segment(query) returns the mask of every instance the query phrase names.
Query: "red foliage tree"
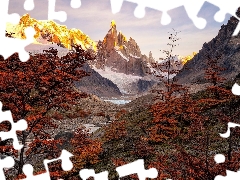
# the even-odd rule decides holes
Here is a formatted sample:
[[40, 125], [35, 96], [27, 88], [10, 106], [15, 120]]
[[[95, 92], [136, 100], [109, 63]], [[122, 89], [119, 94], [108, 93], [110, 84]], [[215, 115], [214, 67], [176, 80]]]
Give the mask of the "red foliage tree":
[[169, 156], [169, 160], [171, 165], [166, 170], [167, 174], [171, 174], [171, 178], [176, 179], [214, 179], [215, 176], [222, 173], [223, 167], [214, 161], [214, 157], [218, 150], [222, 149], [221, 144], [217, 142], [223, 142], [223, 138], [219, 137], [219, 126], [223, 126], [227, 121], [226, 117], [224, 120], [221, 112], [226, 103], [234, 98], [232, 97], [231, 91], [219, 86], [223, 79], [220, 75], [222, 68], [218, 65], [218, 61], [221, 56], [215, 57], [206, 56], [208, 59], [207, 67], [205, 72], [206, 76], [205, 77], [211, 84], [206, 90], [195, 99], [192, 99], [192, 103], [187, 104], [188, 108], [188, 112], [192, 111], [192, 113], [188, 114], [189, 124], [186, 128], [185, 133], [180, 133], [181, 138], [184, 142], [182, 144], [178, 144], [175, 146], [176, 150], [176, 153], [174, 153]]
[[[51, 49], [42, 54], [31, 55], [29, 60], [23, 63], [19, 59], [17, 53], [5, 60], [1, 56], [0, 61], [0, 99], [3, 103], [3, 109], [11, 110], [14, 121], [18, 121], [20, 119], [25, 119], [28, 124], [27, 130], [18, 133], [18, 138], [24, 146], [20, 151], [18, 157], [14, 154], [12, 154], [16, 163], [17, 174], [21, 174], [23, 165], [32, 157], [42, 153], [42, 158], [47, 158], [58, 157], [59, 151], [56, 146], [56, 142], [51, 139], [51, 131], [56, 127], [49, 113], [51, 111], [68, 110], [81, 98], [86, 97], [86, 94], [80, 93], [74, 88], [74, 81], [79, 81], [82, 77], [87, 75], [81, 68], [86, 61], [92, 58], [90, 54], [79, 47], [75, 47], [75, 52], [69, 52], [66, 56], [59, 58], [57, 55], [57, 50]], [[1, 148], [1, 152], [9, 155], [8, 149], [3, 149], [10, 144], [7, 142]]]
[[212, 84], [204, 91], [195, 95], [189, 95], [187, 90], [171, 81], [165, 82], [167, 87], [165, 92], [161, 92], [164, 96], [164, 98], [152, 106], [153, 120], [152, 125], [149, 129], [149, 138], [152, 142], [170, 145], [171, 149], [167, 152], [165, 152], [165, 161], [161, 161], [157, 168], [164, 174], [173, 179], [214, 179], [215, 176], [222, 173], [225, 168], [229, 167], [235, 170], [239, 169], [239, 163], [232, 162], [237, 159], [238, 151], [233, 149], [233, 141], [237, 140], [236, 137], [228, 140], [227, 156], [228, 158], [224, 165], [215, 164], [214, 155], [218, 153], [219, 150], [224, 150], [224, 149], [219, 142], [223, 142], [225, 140], [219, 136], [219, 130], [221, 126], [225, 126], [232, 119], [229, 117], [236, 117], [239, 115], [239, 111], [225, 113], [230, 110], [226, 108], [229, 104], [237, 110], [236, 101], [230, 90], [226, 89], [221, 83], [225, 80], [221, 76], [221, 71], [224, 69], [219, 66], [218, 62], [221, 56], [214, 57], [207, 55], [207, 63], [205, 71], [205, 79]]
[[[174, 77], [179, 70], [180, 69], [174, 66], [180, 66], [180, 62], [176, 61], [177, 56], [173, 54], [173, 49], [179, 44], [176, 44], [179, 39], [178, 36], [178, 32], [174, 30], [174, 32], [169, 34], [169, 43], [167, 44], [170, 48], [170, 50], [162, 50], [166, 54], [166, 58], [165, 62], [158, 62], [153, 65], [157, 70], [155, 76], [159, 77], [161, 82], [164, 84], [164, 88], [160, 89], [161, 90], [156, 90], [158, 94], [162, 97], [151, 107], [151, 111], [153, 114], [153, 119], [151, 127], [149, 129], [149, 140], [157, 143], [161, 142], [165, 142], [167, 140], [172, 139], [178, 135], [179, 128], [178, 127], [179, 121], [183, 115], [183, 111], [186, 109], [183, 106], [191, 102], [182, 102], [187, 100], [188, 94], [188, 89], [178, 84], [173, 77]], [[178, 99], [182, 96], [185, 98]]]
[[104, 141], [113, 141], [111, 140], [115, 141], [121, 138], [123, 138], [127, 136], [126, 123], [125, 119], [120, 121], [116, 121], [112, 122], [109, 126], [105, 128]]
[[102, 143], [99, 141], [95, 139], [91, 139], [89, 136], [89, 134], [81, 128], [80, 128], [75, 131], [74, 136], [71, 141], [71, 143], [73, 147], [73, 154], [75, 155], [73, 159], [74, 159], [74, 168], [77, 169], [81, 169], [84, 167], [88, 167], [91, 165], [95, 164], [99, 161], [99, 157], [98, 156], [102, 150]]
[[72, 147], [69, 147], [71, 152], [74, 156], [71, 159], [71, 160], [73, 164], [73, 168], [69, 171], [66, 172], [62, 170], [59, 162], [51, 165], [49, 169], [51, 170], [51, 179], [56, 179], [60, 178], [67, 179], [80, 179], [79, 175], [79, 171], [84, 168], [88, 168], [92, 169], [92, 166], [99, 162], [100, 160], [99, 156], [102, 151], [102, 144], [99, 140], [90, 138], [90, 135], [86, 129], [82, 127], [81, 127], [76, 130], [75, 131], [73, 137], [70, 141], [70, 146]]

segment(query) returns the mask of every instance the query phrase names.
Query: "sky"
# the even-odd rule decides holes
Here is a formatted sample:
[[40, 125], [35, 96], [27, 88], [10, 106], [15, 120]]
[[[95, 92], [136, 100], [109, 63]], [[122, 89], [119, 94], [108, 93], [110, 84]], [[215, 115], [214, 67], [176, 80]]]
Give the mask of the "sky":
[[[110, 0], [81, 0], [81, 7], [77, 9], [70, 8], [70, 0], [56, 0], [56, 5], [55, 7], [56, 11], [65, 11], [67, 14], [67, 20], [62, 23], [56, 20], [57, 23], [65, 25], [69, 28], [76, 28], [81, 30], [93, 40], [97, 41], [103, 39], [109, 30], [111, 21], [114, 20], [116, 21], [117, 30], [122, 32], [128, 39], [131, 37], [135, 40], [140, 47], [142, 54], [148, 55], [150, 51], [151, 51], [155, 59], [164, 58], [164, 54], [159, 50], [168, 50], [167, 42], [169, 44], [168, 32], [172, 33], [174, 28], [177, 31], [181, 31], [178, 35], [179, 40], [178, 45], [173, 51], [174, 55], [186, 56], [199, 51], [204, 43], [209, 41], [217, 35], [219, 30], [223, 24], [226, 24], [231, 15], [227, 14], [223, 22], [219, 23], [214, 20], [214, 15], [219, 9], [219, 8], [209, 3], [205, 2], [202, 8], [198, 14], [198, 16], [207, 20], [207, 26], [201, 30], [196, 27], [188, 16], [183, 6], [174, 9], [169, 11], [168, 12], [172, 19], [171, 23], [168, 25], [161, 25], [160, 21], [161, 21], [162, 12], [150, 8], [146, 8], [146, 13], [144, 18], [136, 18], [134, 15], [134, 11], [137, 5], [128, 1], [124, 1], [121, 9], [119, 13], [113, 14], [111, 8]], [[34, 0], [35, 4], [34, 10], [30, 11], [26, 11], [23, 6], [25, 0], [9, 0], [9, 13], [17, 13], [21, 16], [26, 13], [30, 13], [30, 16], [38, 20], [47, 20], [48, 4], [48, 0]]]

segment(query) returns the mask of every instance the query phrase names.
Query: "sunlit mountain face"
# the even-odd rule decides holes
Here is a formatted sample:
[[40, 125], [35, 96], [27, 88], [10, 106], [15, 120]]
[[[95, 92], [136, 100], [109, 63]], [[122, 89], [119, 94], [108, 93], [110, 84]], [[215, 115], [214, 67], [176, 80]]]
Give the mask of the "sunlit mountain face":
[[198, 53], [194, 52], [193, 51], [192, 55], [189, 55], [185, 57], [181, 57], [181, 62], [183, 65], [187, 63], [188, 61], [192, 60], [192, 58]]
[[34, 35], [35, 40], [34, 44], [50, 44], [54, 43], [62, 47], [64, 47], [70, 50], [71, 50], [73, 45], [81, 45], [83, 49], [92, 49], [96, 51], [96, 43], [92, 40], [90, 39], [88, 35], [84, 34], [81, 30], [77, 29], [68, 29], [67, 26], [61, 25], [58, 24], [53, 21], [49, 20], [37, 20], [33, 18], [30, 17], [29, 14], [26, 14], [21, 17], [19, 24], [15, 25], [8, 23], [6, 28], [7, 32], [15, 33], [12, 36], [15, 38], [25, 39], [26, 37], [24, 31], [27, 27], [32, 27], [34, 28], [36, 32], [35, 37]]

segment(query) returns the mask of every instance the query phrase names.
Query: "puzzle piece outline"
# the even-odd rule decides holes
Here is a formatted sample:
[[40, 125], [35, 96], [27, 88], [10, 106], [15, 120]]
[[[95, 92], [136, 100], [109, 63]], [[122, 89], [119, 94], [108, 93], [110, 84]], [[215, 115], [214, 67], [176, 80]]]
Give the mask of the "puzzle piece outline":
[[8, 37], [5, 36], [6, 24], [7, 23], [17, 24], [19, 22], [20, 18], [19, 14], [13, 13], [15, 14], [8, 14], [9, 0], [1, 0], [0, 3], [0, 16], [2, 17], [6, 17], [0, 19], [0, 42], [1, 40], [0, 49], [0, 55], [1, 55], [6, 59], [10, 56], [16, 52], [18, 52], [20, 60], [24, 62], [28, 60], [29, 58], [29, 53], [25, 51], [25, 47], [33, 42], [34, 39], [33, 38], [35, 33], [34, 29], [30, 27], [27, 29], [26, 30], [26, 39], [16, 39]]
[[11, 168], [13, 167], [15, 163], [13, 158], [9, 156], [7, 157], [3, 158], [5, 159], [0, 159], [0, 178], [1, 180], [5, 180], [6, 178], [4, 174], [4, 170], [2, 169], [7, 168]]
[[28, 177], [20, 180], [43, 180], [41, 179], [47, 180], [51, 180], [50, 175], [49, 169], [48, 166], [49, 163], [54, 162], [60, 160], [61, 160], [61, 166], [64, 171], [68, 171], [72, 169], [73, 168], [73, 164], [70, 159], [70, 158], [74, 155], [67, 151], [68, 150], [63, 149], [60, 156], [57, 158], [51, 160], [45, 159], [43, 162], [46, 172], [46, 173], [39, 174], [34, 176], [33, 173], [33, 166], [30, 164], [26, 164], [23, 166], [23, 170], [24, 174]]
[[[8, 15], [9, 0], [1, 0], [0, 3], [0, 16], [6, 18], [1, 18], [0, 21], [0, 42], [1, 40], [0, 49], [0, 55], [1, 55], [6, 59], [16, 52], [19, 53], [19, 58], [22, 62], [26, 62], [29, 58], [30, 57], [29, 53], [24, 48], [34, 42], [34, 38], [35, 32], [34, 28], [30, 27], [26, 28], [25, 32], [26, 36], [26, 39], [21, 39], [6, 37], [5, 34], [6, 27], [6, 23], [17, 24], [19, 23], [20, 19], [20, 18], [19, 14], [15, 13]], [[61, 22], [65, 22], [67, 18], [67, 15], [65, 11], [60, 11], [56, 12], [55, 9], [56, 0], [48, 0], [48, 20], [58, 20]], [[24, 9], [28, 11], [32, 11], [34, 8], [34, 0], [25, 0], [24, 5]], [[71, 0], [70, 4], [72, 8], [79, 8], [81, 5], [81, 0]]]
[[[205, 2], [208, 2], [220, 8], [220, 10], [215, 14], [214, 18], [217, 22], [221, 22], [225, 19], [225, 15], [228, 13], [230, 14], [239, 20], [240, 20], [240, 19], [236, 14], [237, 8], [236, 7], [240, 7], [240, 2], [240, 1], [231, 0], [229, 0], [235, 4], [231, 5], [229, 1], [213, 0], [197, 0], [193, 1], [189, 0], [173, 0], [165, 1], [147, 0], [149, 1], [143, 0], [110, 0], [113, 15], [119, 12], [120, 11], [124, 1], [126, 1], [137, 4], [137, 7], [135, 8], [134, 15], [138, 18], [143, 18], [145, 15], [145, 9], [146, 7], [157, 10], [162, 12], [161, 23], [163, 25], [168, 25], [171, 21], [171, 17], [167, 14], [168, 11], [181, 6], [184, 6], [188, 16], [192, 21], [197, 28], [202, 29], [206, 27], [207, 21], [203, 18], [201, 18], [197, 16], [202, 7]], [[240, 28], [240, 24], [239, 22], [232, 36], [236, 36], [239, 32]], [[221, 9], [226, 9], [224, 8], [229, 9], [224, 11]], [[239, 6], [236, 6], [236, 4], [239, 4]], [[226, 5], [227, 2], [227, 7]]]
[[119, 178], [134, 174], [137, 174], [139, 179], [140, 180], [145, 180], [147, 178], [157, 178], [158, 174], [158, 172], [155, 168], [151, 168], [147, 170], [145, 169], [144, 165], [144, 161], [143, 159], [139, 159], [133, 162], [116, 168], [117, 173], [118, 171], [119, 177]]
[[104, 171], [100, 173], [98, 173], [96, 174], [94, 169], [82, 169], [81, 171], [80, 169], [79, 176], [84, 180], [86, 180], [90, 177], [94, 177], [94, 180], [108, 180], [108, 171]]
[[[200, 10], [204, 2], [209, 2], [219, 7], [219, 1], [215, 0], [206, 0], [208, 1], [202, 0], [194, 1], [194, 2], [187, 0], [179, 0], [178, 3], [186, 2], [182, 4], [185, 8], [190, 19], [192, 20], [196, 27], [200, 28], [204, 28], [206, 24], [206, 22], [204, 19], [197, 17], [196, 12], [197, 14]], [[66, 20], [67, 16], [66, 15], [63, 11], [55, 12], [55, 6], [56, 0], [49, 0], [48, 17], [49, 21], [50, 20], [56, 19], [62, 22]], [[31, 31], [25, 33], [28, 35], [26, 40], [19, 41], [19, 46], [18, 51], [16, 50], [15, 52], [19, 52], [20, 59], [25, 62], [27, 58], [26, 54], [22, 48], [23, 47], [27, 46], [31, 41], [32, 43], [33, 35], [34, 35]], [[125, 0], [125, 1], [133, 2], [138, 4], [137, 8], [136, 8], [134, 13], [136, 17], [142, 18], [145, 14], [145, 7], [147, 7], [144, 3], [148, 1], [140, 0]], [[171, 18], [168, 14], [166, 9], [164, 9], [162, 17], [162, 21], [161, 21], [163, 25], [169, 24], [171, 20]], [[219, 22], [220, 22], [223, 16], [227, 13], [229, 13], [228, 11], [222, 11], [222, 9], [221, 9], [215, 14], [214, 19]], [[6, 22], [16, 23], [17, 16], [15, 14], [15, 17], [9, 14], [9, 18]], [[9, 41], [9, 45], [18, 41], [11, 39], [5, 37], [1, 39], [1, 35], [0, 39], [4, 41]], [[79, 0], [75, 0], [75, 3], [76, 1], [80, 2], [80, 4], [74, 4], [73, 2], [74, 0], [71, 0], [71, 5], [73, 8], [77, 8], [81, 6], [81, 1]], [[1, 50], [5, 48], [1, 47], [0, 46], [0, 54], [4, 54], [3, 55], [5, 59], [11, 55], [11, 53], [5, 54], [1, 51]], [[240, 24], [238, 24], [238, 25], [233, 34], [233, 35], [237, 35], [240, 29]], [[34, 4], [33, 6], [28, 8], [28, 7], [29, 6], [24, 4], [26, 10], [33, 10], [34, 8]], [[236, 15], [231, 12], [230, 13], [230, 14], [234, 16], [239, 20], [240, 19]], [[117, 0], [111, 0], [111, 4], [115, 4]], [[8, 2], [8, 0], [4, 0], [1, 2]], [[156, 7], [151, 6], [150, 8], [155, 9]], [[0, 36], [2, 33], [3, 34], [2, 27], [1, 31]], [[31, 2], [29, 1], [35, 2], [32, 0], [25, 0]], [[191, 3], [195, 3], [193, 7]], [[121, 1], [123, 2], [124, 0], [120, 0], [118, 3]], [[221, 7], [224, 9], [226, 6]], [[196, 3], [200, 3], [197, 6]], [[148, 2], [153, 2], [149, 0]], [[191, 6], [191, 10], [190, 12], [190, 8]], [[0, 20], [0, 24], [1, 26], [1, 22]], [[5, 32], [4, 30], [4, 34], [5, 36]], [[20, 51], [19, 49], [20, 47], [21, 49]], [[114, 3], [112, 2], [115, 1]], [[173, 9], [175, 8], [170, 8]]]
[[1, 140], [12, 139], [13, 139], [13, 145], [14, 149], [19, 150], [24, 146], [22, 145], [20, 145], [17, 136], [16, 131], [22, 131], [27, 129], [27, 122], [23, 119], [22, 119], [15, 123], [13, 120], [12, 116], [11, 111], [2, 111], [2, 102], [0, 102], [0, 123], [2, 123], [4, 121], [9, 121], [7, 122], [11, 123], [11, 130], [7, 132], [0, 132], [0, 134]]
[[[231, 179], [231, 180], [235, 179], [239, 179], [240, 177], [240, 170], [239, 170], [236, 172], [228, 170], [226, 170], [226, 176], [218, 175], [213, 179], [216, 180], [220, 180]], [[228, 138], [230, 136], [231, 132], [231, 128], [240, 127], [240, 124], [229, 122], [228, 121], [227, 129], [226, 133], [219, 133], [219, 135], [223, 138]], [[225, 156], [222, 154], [216, 154], [214, 158], [214, 159], [217, 164], [222, 163], [226, 162], [225, 161]], [[235, 92], [240, 89], [239, 88], [239, 87], [236, 83], [235, 86], [236, 84], [235, 88], [237, 88], [233, 91]]]

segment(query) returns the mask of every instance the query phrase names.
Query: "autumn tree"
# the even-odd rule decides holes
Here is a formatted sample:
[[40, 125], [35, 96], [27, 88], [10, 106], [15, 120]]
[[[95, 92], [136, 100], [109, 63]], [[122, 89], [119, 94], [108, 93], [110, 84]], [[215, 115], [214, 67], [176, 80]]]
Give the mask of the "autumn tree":
[[[220, 143], [222, 139], [219, 135], [219, 128], [230, 120], [222, 114], [223, 107], [231, 101], [234, 100], [230, 90], [223, 87], [222, 83], [224, 79], [221, 76], [221, 71], [224, 69], [219, 66], [219, 60], [221, 56], [206, 55], [207, 62], [205, 72], [205, 78], [211, 85], [205, 90], [194, 95], [189, 94], [188, 90], [182, 86], [177, 84], [173, 79], [169, 79], [170, 75], [166, 77], [164, 82], [165, 90], [159, 91], [163, 98], [157, 101], [152, 107], [151, 111], [153, 115], [152, 125], [149, 129], [149, 141], [162, 146], [167, 147], [167, 151], [164, 152], [167, 159], [166, 161], [160, 161], [160, 170], [165, 174], [170, 175], [170, 178], [177, 179], [214, 179], [215, 176], [221, 172], [223, 168], [214, 161], [214, 156], [217, 152], [217, 150], [223, 149]], [[237, 153], [230, 149], [233, 145], [229, 144], [228, 156], [231, 157], [230, 154]], [[167, 76], [171, 72], [169, 68], [171, 64], [167, 61]], [[172, 50], [167, 51], [168, 58], [173, 57]], [[174, 43], [176, 39], [170, 36], [169, 38]], [[163, 149], [158, 145], [156, 151], [160, 148]], [[170, 47], [175, 47], [171, 44], [170, 42]], [[163, 155], [159, 154], [160, 158]]]
[[[218, 108], [218, 110], [214, 112], [215, 113], [210, 116], [218, 119], [219, 126], [220, 125], [224, 127], [224, 128], [219, 129], [220, 133], [225, 133], [227, 130], [227, 125], [230, 121], [231, 122], [239, 123], [239, 104], [238, 106], [239, 101], [239, 97], [234, 96], [230, 90], [231, 89], [226, 89], [226, 87], [224, 87], [220, 84], [226, 79], [221, 76], [221, 72], [225, 69], [220, 66], [219, 65], [219, 61], [222, 57], [218, 55], [215, 57], [210, 57], [208, 54], [208, 67], [206, 70], [206, 78], [211, 84], [211, 86], [207, 89], [210, 95], [211, 93], [212, 97], [208, 99], [212, 101], [210, 102], [215, 102], [215, 106], [220, 104], [222, 108]], [[240, 132], [239, 128], [231, 128], [231, 133], [230, 137], [226, 139], [227, 143], [226, 144], [226, 148], [224, 148], [222, 153], [225, 153], [227, 158], [226, 157], [225, 167], [230, 170], [234, 170], [237, 171], [240, 167], [239, 163], [236, 162], [237, 156], [239, 155], [238, 150], [238, 145]]]
[[[188, 130], [187, 130], [192, 122], [200, 117], [195, 112], [194, 106], [194, 102], [187, 88], [182, 85], [177, 83], [176, 79], [174, 77], [180, 69], [181, 64], [177, 59], [177, 55], [174, 55], [174, 49], [177, 45], [178, 37], [178, 32], [175, 31], [169, 35], [169, 41], [168, 46], [170, 46], [170, 50], [166, 50], [162, 51], [166, 54], [166, 58], [164, 62], [156, 63], [155, 68], [161, 71], [157, 71], [157, 76], [162, 83], [164, 87], [156, 92], [161, 96], [157, 100], [151, 107], [150, 111], [154, 117], [149, 124], [147, 131], [149, 132], [147, 137], [148, 141], [152, 146], [155, 150], [155, 155], [153, 159], [149, 163], [149, 165], [157, 168], [160, 173], [158, 179], [164, 179], [168, 177], [174, 179], [178, 179], [182, 175], [174, 176], [171, 175], [175, 168], [177, 172], [179, 168], [182, 168], [181, 164], [176, 165], [172, 166], [171, 164], [177, 164], [178, 153], [179, 147], [187, 147], [187, 138]], [[176, 157], [175, 159], [171, 157]]]
[[[15, 167], [18, 175], [22, 173], [22, 168], [25, 163], [30, 161], [32, 157], [41, 156], [41, 159], [48, 158], [58, 157], [59, 151], [56, 145], [56, 141], [51, 138], [51, 131], [57, 127], [52, 118], [50, 112], [57, 112], [63, 110], [69, 110], [81, 98], [86, 97], [86, 94], [80, 93], [75, 89], [73, 82], [81, 79], [82, 77], [87, 75], [81, 68], [86, 61], [92, 59], [89, 53], [79, 47], [75, 47], [75, 51], [69, 53], [61, 58], [57, 56], [57, 50], [53, 49], [46, 50], [44, 53], [40, 54], [31, 55], [29, 60], [26, 62], [21, 62], [17, 54], [13, 54], [12, 56], [5, 60], [1, 57], [0, 60], [0, 99], [3, 103], [3, 110], [11, 110], [15, 122], [21, 119], [25, 119], [28, 124], [27, 130], [18, 133], [18, 137], [21, 143], [24, 147], [20, 150], [19, 155], [11, 154], [15, 160]], [[8, 149], [5, 148], [12, 144], [7, 140], [1, 148], [1, 153], [4, 154], [10, 155]]]
[[158, 62], [153, 65], [156, 70], [154, 75], [159, 78], [164, 85], [164, 87], [159, 90], [156, 90], [158, 94], [162, 97], [151, 107], [151, 112], [153, 113], [153, 117], [152, 125], [149, 129], [149, 140], [155, 142], [159, 143], [160, 142], [164, 142], [177, 136], [179, 129], [178, 130], [179, 119], [183, 112], [181, 107], [182, 103], [179, 103], [179, 98], [182, 96], [187, 96], [188, 92], [186, 88], [176, 82], [174, 78], [173, 78], [179, 70], [180, 63], [177, 59], [177, 55], [174, 55], [174, 48], [178, 45], [177, 43], [179, 40], [178, 36], [179, 32], [178, 32], [173, 29], [173, 32], [169, 34], [168, 38], [170, 42], [167, 45], [169, 46], [169, 50], [163, 50], [163, 52], [166, 56], [164, 62]]
[[223, 167], [214, 161], [214, 155], [218, 153], [222, 150], [224, 150], [223, 144], [225, 144], [224, 139], [219, 136], [220, 131], [219, 130], [221, 126], [225, 126], [224, 124], [228, 121], [222, 113], [223, 108], [233, 97], [230, 91], [225, 88], [220, 86], [223, 80], [221, 76], [221, 68], [218, 63], [221, 56], [214, 56], [206, 55], [207, 61], [205, 72], [205, 78], [210, 84], [210, 86], [194, 95], [191, 95], [192, 103], [188, 104], [188, 108], [187, 112], [193, 112], [188, 114], [189, 124], [188, 126], [184, 125], [186, 129], [185, 133], [180, 133], [180, 136], [183, 142], [183, 146], [178, 143], [175, 146], [177, 151], [170, 156], [171, 168], [167, 168], [166, 171], [170, 174], [172, 179], [214, 179], [215, 176], [222, 173]]
[[[56, 162], [52, 164], [49, 165], [50, 172], [51, 176], [51, 179], [56, 179], [56, 180], [60, 178], [67, 179], [80, 179], [79, 175], [79, 171], [82, 169], [86, 168], [88, 169], [92, 169], [94, 165], [100, 161], [100, 154], [102, 151], [102, 143], [97, 139], [93, 139], [87, 129], [83, 126], [81, 126], [73, 132], [73, 136], [69, 141], [68, 147], [65, 148], [74, 155], [71, 159], [71, 160], [73, 164], [73, 168], [69, 171], [66, 171], [68, 172], [62, 170], [60, 162]], [[63, 136], [61, 139], [66, 140]]]
[[[174, 49], [179, 45], [178, 42], [180, 39], [178, 36], [179, 32], [173, 29], [173, 32], [169, 33], [168, 40], [169, 38], [169, 43], [166, 44], [170, 48], [167, 50], [159, 50], [162, 51], [164, 55], [165, 53], [165, 58], [163, 58], [151, 64], [152, 66], [155, 70], [149, 74], [151, 74], [155, 76], [160, 84], [163, 83], [164, 87], [159, 89], [155, 89], [154, 92], [157, 92], [162, 99], [168, 98], [176, 89], [173, 88], [176, 88], [176, 84], [174, 77], [179, 71], [181, 67], [181, 63], [178, 59], [178, 55], [174, 55]], [[174, 86], [175, 86], [175, 87], [171, 87]]]

